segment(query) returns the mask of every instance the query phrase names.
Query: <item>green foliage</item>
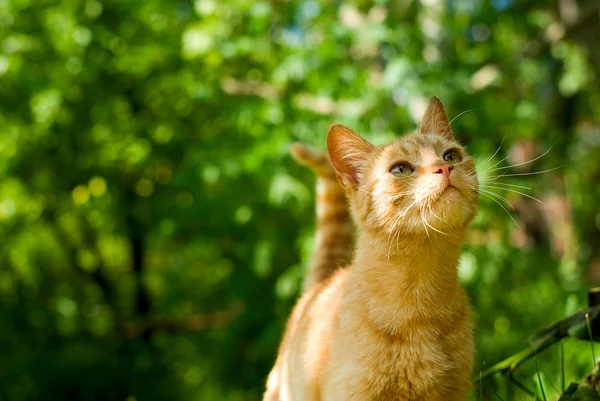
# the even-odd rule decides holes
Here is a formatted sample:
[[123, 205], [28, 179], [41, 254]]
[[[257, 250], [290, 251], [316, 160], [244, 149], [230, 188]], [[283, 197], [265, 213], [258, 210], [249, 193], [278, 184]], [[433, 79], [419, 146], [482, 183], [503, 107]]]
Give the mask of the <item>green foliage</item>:
[[573, 383], [567, 388], [564, 394], [560, 397], [559, 401], [596, 401], [600, 400], [600, 389], [599, 385], [600, 379], [600, 364], [596, 364], [592, 372], [579, 384]]
[[[477, 315], [478, 371], [520, 350], [527, 335], [583, 307], [586, 288], [600, 279], [600, 217], [597, 206], [600, 193], [600, 119], [598, 3], [495, 0], [335, 2], [304, 0], [293, 2], [234, 0], [167, 1], [163, 0], [0, 0], [0, 293], [0, 400], [66, 399], [97, 400], [258, 400], [274, 358], [282, 329], [300, 287], [303, 269], [310, 257], [313, 214], [313, 177], [288, 158], [289, 143], [298, 140], [322, 147], [328, 123], [344, 123], [379, 144], [414, 128], [430, 95], [441, 97], [452, 117], [468, 110], [452, 123], [456, 134], [482, 162], [502, 144], [501, 150], [482, 170], [507, 157], [511, 165], [523, 162], [553, 148], [543, 159], [505, 171], [513, 175], [561, 167], [541, 175], [505, 177], [502, 182], [531, 187], [527, 192], [549, 205], [549, 209], [517, 193], [492, 188], [515, 206], [504, 205], [512, 217], [482, 193], [481, 210], [461, 264], [461, 279], [471, 295]], [[589, 345], [570, 341], [565, 344], [568, 381], [579, 381], [590, 369]], [[539, 354], [540, 376], [549, 400], [558, 396], [546, 382], [557, 383], [561, 374], [558, 353]], [[534, 364], [524, 364], [519, 378], [533, 388], [538, 378]], [[523, 392], [498, 381], [504, 399], [526, 399]]]

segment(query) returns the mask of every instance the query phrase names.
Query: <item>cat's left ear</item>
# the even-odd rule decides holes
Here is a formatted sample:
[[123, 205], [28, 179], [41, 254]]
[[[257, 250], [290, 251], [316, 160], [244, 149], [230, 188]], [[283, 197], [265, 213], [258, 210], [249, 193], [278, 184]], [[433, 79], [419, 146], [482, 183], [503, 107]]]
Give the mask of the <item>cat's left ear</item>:
[[450, 140], [454, 139], [449, 120], [445, 111], [444, 107], [439, 99], [435, 96], [430, 99], [429, 104], [424, 114], [419, 130], [420, 133], [425, 134], [434, 134], [441, 135]]
[[330, 161], [336, 172], [337, 177], [342, 186], [348, 189], [350, 188], [357, 189], [365, 167], [365, 163], [369, 153], [376, 148], [370, 143], [350, 129], [340, 124], [334, 124], [329, 127], [327, 139], [327, 147]]

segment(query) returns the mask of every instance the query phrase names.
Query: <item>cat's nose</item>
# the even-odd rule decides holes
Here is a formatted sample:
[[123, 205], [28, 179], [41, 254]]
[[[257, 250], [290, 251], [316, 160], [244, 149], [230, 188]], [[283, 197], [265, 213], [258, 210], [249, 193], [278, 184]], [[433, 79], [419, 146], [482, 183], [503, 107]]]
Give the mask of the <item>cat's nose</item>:
[[442, 174], [447, 178], [449, 178], [450, 173], [453, 168], [453, 166], [449, 164], [445, 163], [443, 164], [437, 164], [433, 166], [432, 165], [431, 172], [434, 174]]

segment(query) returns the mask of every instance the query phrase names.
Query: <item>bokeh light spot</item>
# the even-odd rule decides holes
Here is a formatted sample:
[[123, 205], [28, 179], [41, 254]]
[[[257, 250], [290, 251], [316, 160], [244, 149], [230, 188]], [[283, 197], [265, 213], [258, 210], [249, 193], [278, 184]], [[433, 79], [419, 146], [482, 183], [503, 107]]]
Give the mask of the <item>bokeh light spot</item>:
[[184, 58], [188, 59], [192, 59], [196, 57], [209, 51], [212, 45], [213, 40], [211, 36], [205, 32], [199, 29], [191, 29], [184, 32], [182, 39], [182, 54]]
[[201, 381], [202, 377], [201, 371], [197, 366], [193, 366], [189, 368], [188, 368], [184, 376], [184, 379], [186, 383], [192, 386], [198, 385]]
[[173, 128], [172, 127], [167, 125], [162, 124], [152, 131], [152, 136], [155, 142], [163, 144], [169, 142], [173, 136], [174, 132]]
[[88, 187], [91, 194], [96, 197], [102, 196], [106, 191], [107, 186], [105, 181], [103, 177], [98, 176], [94, 176], [89, 182]]
[[76, 314], [77, 310], [77, 305], [71, 298], [62, 297], [57, 300], [56, 309], [60, 314], [67, 318], [71, 318]]
[[75, 203], [80, 205], [86, 203], [89, 199], [90, 195], [87, 187], [83, 185], [79, 185], [73, 189], [72, 194], [72, 198]]
[[101, 3], [97, 1], [88, 1], [85, 6], [85, 13], [88, 17], [93, 18], [95, 18], [99, 16], [102, 12], [103, 7]]
[[496, 332], [500, 334], [507, 334], [510, 328], [510, 323], [509, 319], [505, 316], [500, 316], [495, 319], [494, 324], [494, 328]]
[[146, 197], [150, 196], [153, 193], [154, 189], [154, 185], [151, 180], [146, 179], [142, 179], [137, 182], [137, 183], [135, 188], [136, 192], [139, 196]]
[[475, 276], [477, 269], [477, 261], [474, 255], [468, 252], [464, 252], [461, 256], [461, 259], [459, 265], [459, 278], [462, 283], [468, 283], [472, 281]]
[[241, 206], [236, 210], [235, 217], [236, 222], [243, 224], [247, 223], [251, 218], [252, 216], [252, 210], [247, 206]]
[[86, 249], [80, 249], [77, 253], [77, 260], [79, 264], [84, 270], [89, 271], [94, 271], [97, 266], [97, 261], [95, 255], [90, 251]]

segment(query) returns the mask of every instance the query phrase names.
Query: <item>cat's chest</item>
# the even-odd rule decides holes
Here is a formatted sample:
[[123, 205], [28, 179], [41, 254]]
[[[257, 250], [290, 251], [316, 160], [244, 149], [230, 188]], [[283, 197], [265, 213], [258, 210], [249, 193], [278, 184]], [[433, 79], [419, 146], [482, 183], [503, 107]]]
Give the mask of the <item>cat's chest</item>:
[[368, 353], [365, 357], [365, 380], [368, 388], [372, 390], [377, 399], [391, 400], [406, 399], [417, 399], [419, 394], [427, 393], [435, 386], [437, 381], [444, 377], [453, 364], [448, 351], [440, 341], [432, 341], [428, 338], [415, 337], [408, 339], [397, 339], [390, 341], [383, 340], [371, 342]]
[[454, 325], [441, 325], [438, 319], [413, 320], [410, 324], [396, 325], [395, 336], [389, 336], [387, 331], [363, 316], [356, 314], [349, 314], [338, 320], [339, 324], [336, 328], [330, 361], [336, 361], [338, 376], [337, 384], [354, 383], [348, 391], [349, 399], [355, 394], [363, 394], [368, 399], [406, 401], [438, 400], [447, 395], [446, 385], [462, 375], [460, 368], [470, 366], [467, 360], [470, 354], [464, 349], [470, 347], [469, 332], [465, 325], [466, 320], [452, 319]]

